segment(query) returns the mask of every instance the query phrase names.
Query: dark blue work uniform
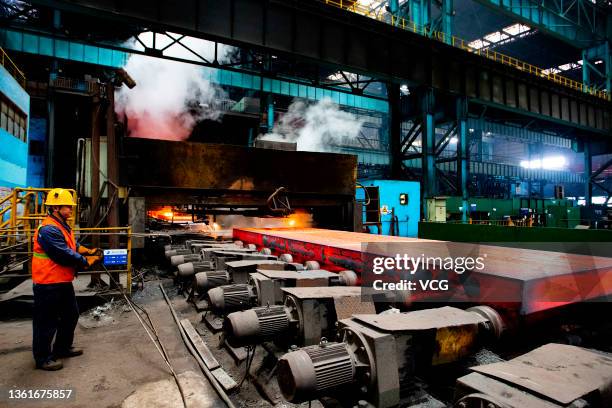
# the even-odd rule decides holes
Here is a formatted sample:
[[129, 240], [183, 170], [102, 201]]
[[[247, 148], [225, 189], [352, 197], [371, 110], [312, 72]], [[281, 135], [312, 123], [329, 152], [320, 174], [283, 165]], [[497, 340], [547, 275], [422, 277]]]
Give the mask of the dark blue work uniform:
[[[78, 321], [79, 312], [72, 282], [58, 282], [60, 283], [33, 284], [34, 301], [33, 324], [33, 352], [36, 365], [40, 366], [50, 360], [54, 359], [54, 355], [60, 355], [66, 353], [72, 346], [76, 325]], [[60, 229], [53, 225], [44, 225], [37, 231], [37, 242], [51, 261], [63, 266], [78, 267], [88, 265], [85, 257], [68, 247], [64, 235]], [[51, 215], [51, 217], [70, 233], [70, 227], [60, 218]], [[55, 341], [52, 351], [51, 346], [55, 335]]]

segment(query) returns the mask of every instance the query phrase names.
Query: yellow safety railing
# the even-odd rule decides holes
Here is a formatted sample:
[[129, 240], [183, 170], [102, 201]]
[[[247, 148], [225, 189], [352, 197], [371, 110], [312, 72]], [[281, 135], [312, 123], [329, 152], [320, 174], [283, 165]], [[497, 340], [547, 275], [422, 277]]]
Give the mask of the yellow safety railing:
[[[127, 263], [124, 268], [114, 269], [110, 269], [109, 272], [120, 275], [125, 274], [125, 281], [120, 278], [120, 283], [124, 284], [124, 288], [128, 293], [131, 292], [132, 276], [131, 272], [132, 270], [132, 232], [131, 227], [113, 227], [91, 228], [74, 228], [74, 234], [78, 241], [82, 241], [87, 237], [99, 237], [102, 242], [104, 247], [111, 246], [102, 238], [108, 238], [115, 236], [119, 236], [119, 247], [114, 249], [127, 249]], [[26, 256], [31, 258], [33, 251], [33, 239], [36, 228], [30, 228], [26, 229], [20, 228], [4, 228], [2, 232], [14, 238], [19, 242], [26, 244], [26, 248], [20, 249], [18, 253], [13, 251], [5, 251], [0, 247], [0, 253], [11, 253], [21, 255], [25, 258]], [[79, 271], [79, 275], [88, 274], [103, 274], [106, 272], [97, 268], [96, 270]], [[28, 270], [31, 275], [31, 268], [29, 265]]]
[[456, 36], [448, 35], [443, 32], [432, 30], [425, 26], [418, 25], [410, 20], [390, 14], [384, 14], [381, 12], [374, 12], [369, 8], [352, 0], [319, 0], [330, 6], [336, 7], [387, 23], [399, 28], [416, 33], [481, 56], [539, 77], [547, 79], [561, 85], [607, 100], [612, 100], [610, 95], [607, 91], [598, 89], [580, 82], [546, 70], [528, 63], [495, 51], [487, 49], [478, 49], [468, 46], [469, 42]]
[[[46, 188], [14, 188], [10, 194], [0, 198], [0, 242], [9, 245], [15, 244], [18, 240], [15, 234], [9, 234], [7, 229], [18, 230], [35, 229], [38, 225], [47, 215], [44, 203], [47, 193], [52, 189]], [[74, 226], [76, 217], [78, 217], [78, 206], [75, 210], [75, 218], [69, 221], [70, 227]], [[78, 198], [75, 190], [68, 189], [78, 204]]]
[[[124, 288], [127, 293], [131, 293], [132, 279], [132, 266], [131, 262], [132, 248], [132, 230], [130, 226], [124, 227], [111, 227], [89, 228], [74, 228], [75, 236], [79, 242], [83, 242], [86, 236], [97, 237], [102, 243], [102, 248], [119, 249], [127, 249], [127, 263], [124, 268], [115, 269], [111, 268], [109, 272], [120, 275], [126, 274]], [[106, 271], [100, 269], [84, 271], [78, 274], [95, 274], [99, 273], [104, 275]], [[120, 242], [118, 247], [110, 247], [110, 237], [118, 237]], [[119, 283], [123, 284], [121, 278], [119, 278]], [[109, 238], [106, 243], [103, 238]], [[124, 238], [124, 242], [120, 241]]]
[[2, 65], [17, 81], [25, 90], [26, 82], [26, 78], [24, 73], [17, 66], [14, 62], [8, 55], [3, 48], [0, 47], [0, 61]]
[[[534, 220], [531, 218], [527, 218], [513, 219], [509, 218], [500, 220], [474, 220], [469, 217], [468, 224], [484, 225], [505, 226], [509, 226], [534, 227]], [[459, 220], [453, 223], [461, 223]]]

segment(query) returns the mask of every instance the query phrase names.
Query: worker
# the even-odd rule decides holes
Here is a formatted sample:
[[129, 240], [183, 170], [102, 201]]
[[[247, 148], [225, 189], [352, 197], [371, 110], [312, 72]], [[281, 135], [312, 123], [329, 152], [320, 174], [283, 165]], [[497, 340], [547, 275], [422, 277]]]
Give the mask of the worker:
[[[56, 188], [49, 191], [45, 202], [48, 214], [34, 234], [32, 268], [34, 302], [33, 323], [33, 352], [36, 368], [49, 371], [60, 370], [63, 366], [60, 359], [82, 355], [83, 351], [72, 346], [75, 330], [79, 315], [74, 289], [72, 283], [78, 268], [88, 268], [103, 258], [98, 249], [89, 249], [76, 243], [73, 232], [67, 222], [72, 216], [76, 204], [70, 190]], [[52, 343], [55, 335], [55, 341], [52, 348]]]

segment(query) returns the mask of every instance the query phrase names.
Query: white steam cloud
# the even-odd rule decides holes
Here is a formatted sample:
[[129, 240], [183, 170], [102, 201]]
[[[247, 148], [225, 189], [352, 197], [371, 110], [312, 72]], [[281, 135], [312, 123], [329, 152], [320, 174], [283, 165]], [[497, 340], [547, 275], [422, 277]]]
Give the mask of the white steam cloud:
[[[203, 68], [197, 65], [134, 54], [130, 56], [124, 68], [137, 84], [132, 90], [124, 86], [117, 91], [115, 97], [115, 110], [119, 116], [127, 115], [130, 136], [137, 137], [170, 140], [183, 140], [187, 139], [197, 122], [205, 119], [218, 120], [223, 113], [215, 108], [215, 101], [226, 97], [225, 91], [203, 78]], [[213, 61], [215, 53], [214, 43], [199, 39], [187, 37], [180, 41], [185, 45], [208, 60]], [[192, 60], [200, 60], [192, 52], [178, 43], [168, 47], [164, 55]], [[232, 47], [219, 45], [217, 57], [219, 61], [227, 60], [233, 51]], [[162, 48], [172, 41], [170, 38], [158, 35], [156, 39], [156, 48]], [[152, 43], [152, 34], [148, 32], [140, 34], [139, 39], [149, 47]], [[128, 45], [133, 48], [143, 48], [136, 40]]]
[[309, 105], [301, 100], [296, 100], [290, 105], [287, 113], [283, 115], [275, 125], [271, 133], [261, 136], [260, 140], [296, 142], [298, 151], [330, 151], [333, 145], [341, 145], [348, 144], [359, 136], [364, 121], [349, 112], [342, 111], [330, 98], [324, 98], [315, 104]]

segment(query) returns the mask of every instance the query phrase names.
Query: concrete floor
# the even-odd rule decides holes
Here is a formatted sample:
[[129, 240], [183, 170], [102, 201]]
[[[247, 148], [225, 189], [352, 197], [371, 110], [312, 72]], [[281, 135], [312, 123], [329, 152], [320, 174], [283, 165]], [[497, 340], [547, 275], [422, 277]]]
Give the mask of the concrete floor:
[[[104, 326], [85, 329], [81, 323], [76, 330], [75, 345], [84, 349], [85, 355], [64, 360], [64, 369], [54, 372], [35, 370], [31, 350], [31, 319], [23, 319], [0, 322], [0, 389], [14, 388], [29, 389], [74, 389], [75, 398], [68, 401], [9, 402], [9, 406], [46, 408], [51, 407], [119, 407], [125, 399], [145, 384], [162, 380], [170, 380], [170, 385], [163, 389], [177, 390], [167, 367], [132, 312], [124, 311], [119, 307], [112, 314], [114, 321]], [[135, 294], [134, 300], [146, 307], [166, 348], [176, 372], [183, 373], [191, 371], [200, 375], [201, 371], [185, 347], [167, 306], [162, 297], [156, 282], [149, 282], [142, 293]], [[204, 397], [189, 406], [216, 407], [223, 405], [207, 381], [195, 382], [197, 387], [206, 387], [196, 392]], [[187, 304], [182, 297], [175, 297], [173, 302], [180, 318], [189, 318], [195, 324], [200, 320], [192, 306]], [[150, 400], [133, 397], [129, 401], [129, 407], [151, 406]], [[171, 397], [166, 403], [159, 399], [157, 407], [176, 406]], [[2, 400], [0, 406], [4, 406], [7, 401]]]

